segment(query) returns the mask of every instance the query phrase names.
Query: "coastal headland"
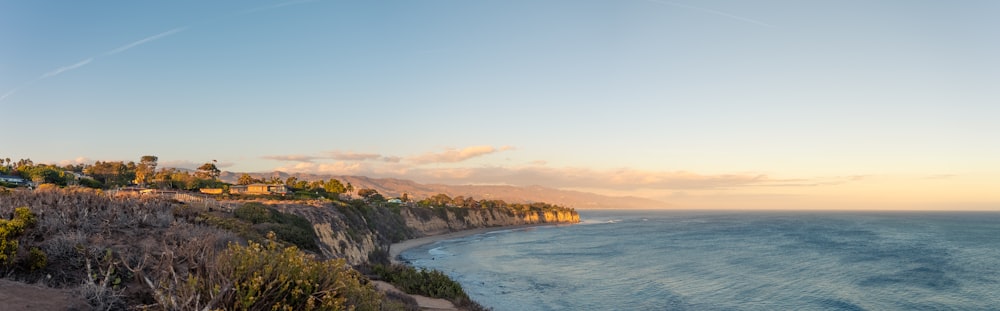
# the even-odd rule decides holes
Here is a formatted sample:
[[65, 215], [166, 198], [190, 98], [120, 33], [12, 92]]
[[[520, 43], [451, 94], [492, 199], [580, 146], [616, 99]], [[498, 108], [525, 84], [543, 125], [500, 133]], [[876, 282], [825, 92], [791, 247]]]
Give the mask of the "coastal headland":
[[[400, 251], [426, 243], [499, 230], [517, 229], [532, 226], [579, 222], [579, 216], [574, 209], [542, 203], [509, 203], [487, 200], [465, 200], [466, 205], [423, 201], [395, 203], [375, 195], [361, 199], [305, 196], [313, 192], [302, 192], [306, 199], [277, 195], [209, 195], [180, 190], [133, 191], [93, 189], [43, 184], [34, 189], [17, 188], [0, 190], [0, 214], [13, 217], [0, 222], [6, 243], [17, 246], [4, 249], [0, 267], [10, 272], [2, 279], [58, 289], [61, 293], [87, 301], [92, 309], [122, 310], [141, 305], [153, 309], [182, 309], [193, 306], [233, 306], [238, 296], [269, 292], [264, 287], [248, 291], [252, 278], [287, 279], [297, 284], [335, 285], [316, 282], [335, 280], [350, 290], [322, 292], [340, 295], [328, 302], [363, 310], [444, 309], [441, 298], [464, 310], [481, 310], [454, 281], [438, 271], [417, 271], [406, 265], [392, 264]], [[268, 294], [251, 298], [268, 306], [305, 304]], [[428, 293], [412, 284], [435, 284]], [[266, 271], [270, 275], [248, 276], [245, 271]], [[9, 284], [8, 289], [30, 285]], [[194, 280], [190, 284], [174, 280]], [[447, 292], [433, 292], [443, 287]]]

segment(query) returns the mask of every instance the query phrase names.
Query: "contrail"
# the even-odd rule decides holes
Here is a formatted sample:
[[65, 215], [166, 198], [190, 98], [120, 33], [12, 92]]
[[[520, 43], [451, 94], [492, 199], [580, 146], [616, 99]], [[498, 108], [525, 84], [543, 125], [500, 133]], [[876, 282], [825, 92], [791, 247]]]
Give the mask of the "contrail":
[[771, 28], [776, 28], [776, 26], [771, 24], [756, 20], [744, 17], [721, 11], [707, 8], [683, 4], [669, 1], [655, 0], [645, 0], [650, 2], [673, 6], [676, 7], [700, 11], [737, 20], [753, 24], [760, 26]]
[[[40, 81], [84, 66], [101, 57], [110, 56], [120, 53], [144, 44], [184, 31], [191, 26], [183, 26], [166, 31], [129, 43], [101, 54], [70, 65], [57, 68], [8, 91], [0, 96], [0, 102], [11, 96], [19, 91], [32, 85]], [[235, 13], [239, 15], [274, 9], [282, 7], [317, 1], [320, 0], [295, 0], [254, 8]]]
[[318, 1], [320, 0], [295, 0], [271, 5], [270, 5], [253, 8], [241, 11], [236, 13], [236, 15], [242, 15], [262, 11], [274, 9], [287, 6], [295, 5], [312, 2]]
[[151, 36], [145, 38], [125, 45], [115, 49], [109, 51], [103, 54], [105, 56], [117, 54], [140, 45], [180, 32], [185, 30], [189, 27], [179, 27]]
[[39, 79], [43, 79], [55, 76], [67, 71], [75, 69], [83, 66], [88, 64], [95, 59], [92, 57], [68, 66], [61, 67], [49, 72], [42, 75]]
[[51, 77], [56, 76], [60, 74], [83, 66], [88, 64], [94, 60], [94, 57], [91, 57], [76, 63], [67, 66], [61, 67], [46, 73], [15, 88], [10, 90], [2, 95], [0, 95], [0, 102], [24, 88], [28, 87], [44, 79]]
[[59, 75], [66, 72], [79, 68], [88, 64], [100, 57], [114, 55], [135, 47], [182, 31], [189, 27], [180, 27], [174, 29], [141, 39], [104, 53], [98, 56], [91, 57], [70, 65], [57, 68], [44, 74], [39, 77], [9, 91], [0, 96], [0, 102], [16, 93], [20, 90], [36, 83], [42, 80]]

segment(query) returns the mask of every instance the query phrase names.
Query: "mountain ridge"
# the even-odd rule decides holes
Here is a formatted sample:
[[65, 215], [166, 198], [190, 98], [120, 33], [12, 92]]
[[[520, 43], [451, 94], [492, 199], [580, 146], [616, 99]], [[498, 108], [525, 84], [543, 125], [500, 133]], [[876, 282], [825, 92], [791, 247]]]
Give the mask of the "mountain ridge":
[[[371, 188], [388, 197], [397, 197], [405, 193], [412, 198], [424, 198], [443, 193], [453, 198], [457, 196], [470, 197], [477, 199], [498, 199], [514, 203], [544, 202], [582, 209], [642, 209], [671, 207], [668, 203], [650, 199], [628, 196], [610, 196], [581, 191], [556, 189], [538, 185], [525, 186], [503, 185], [464, 185], [424, 184], [412, 180], [395, 178], [378, 178], [362, 176], [302, 173], [274, 172], [245, 173], [254, 177], [267, 180], [275, 177], [285, 180], [290, 177], [308, 181], [334, 178], [346, 184], [350, 183], [356, 189]], [[225, 171], [220, 174], [220, 179], [226, 182], [234, 183], [243, 172], [233, 172]]]

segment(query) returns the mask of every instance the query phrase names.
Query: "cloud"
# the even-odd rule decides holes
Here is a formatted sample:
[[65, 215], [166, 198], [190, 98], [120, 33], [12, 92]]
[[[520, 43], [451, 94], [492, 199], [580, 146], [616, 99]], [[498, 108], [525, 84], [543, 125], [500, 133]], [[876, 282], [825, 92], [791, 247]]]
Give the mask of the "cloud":
[[337, 151], [330, 151], [329, 155], [331, 159], [345, 161], [358, 161], [375, 160], [379, 159], [384, 158], [383, 156], [378, 154], [364, 153], [347, 152]]
[[454, 168], [411, 168], [398, 175], [386, 176], [385, 172], [381, 172], [383, 177], [394, 177], [410, 179], [422, 182], [450, 184], [503, 184], [523, 186], [538, 185], [557, 188], [584, 189], [599, 189], [623, 191], [630, 191], [642, 189], [673, 190], [696, 189], [728, 189], [763, 185], [782, 181], [773, 179], [761, 174], [730, 174], [706, 175], [680, 171], [667, 172], [663, 171], [646, 171], [630, 169], [606, 170], [596, 170], [586, 168], [527, 166], [525, 167], [476, 167]]
[[58, 163], [61, 166], [71, 165], [84, 164], [93, 164], [95, 161], [89, 158], [85, 157], [77, 157], [77, 158], [70, 160], [63, 160]]
[[262, 156], [261, 158], [265, 159], [281, 161], [304, 162], [311, 162], [317, 159], [321, 159], [321, 157], [317, 157], [304, 155], [276, 155], [272, 156]]
[[455, 163], [464, 161], [473, 158], [490, 154], [514, 149], [509, 146], [504, 146], [499, 149], [491, 146], [484, 146], [471, 146], [460, 150], [456, 149], [449, 149], [443, 152], [437, 153], [427, 153], [409, 158], [409, 161], [416, 164], [447, 163]]
[[361, 175], [372, 172], [365, 166], [358, 162], [350, 163], [342, 161], [332, 163], [323, 163], [301, 162], [290, 165], [275, 168], [276, 171], [291, 172], [298, 172], [320, 174], [349, 175]]
[[327, 159], [339, 161], [359, 162], [368, 161], [380, 161], [388, 163], [397, 163], [401, 162], [403, 158], [396, 156], [387, 156], [371, 153], [363, 153], [339, 151], [331, 151], [322, 156], [302, 155], [279, 155], [263, 156], [260, 158], [272, 160], [295, 162], [317, 162], [317, 160], [322, 160]]

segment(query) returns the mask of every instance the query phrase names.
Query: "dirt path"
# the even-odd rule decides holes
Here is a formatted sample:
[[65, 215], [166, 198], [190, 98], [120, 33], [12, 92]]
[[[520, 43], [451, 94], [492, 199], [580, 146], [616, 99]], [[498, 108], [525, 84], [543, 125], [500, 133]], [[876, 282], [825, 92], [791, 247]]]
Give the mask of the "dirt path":
[[26, 284], [2, 279], [0, 279], [0, 309], [7, 311], [37, 310], [46, 311], [89, 311], [91, 309], [87, 302], [82, 298], [70, 291]]
[[458, 310], [454, 304], [447, 300], [434, 298], [418, 295], [407, 294], [399, 290], [389, 283], [382, 281], [372, 281], [377, 289], [384, 292], [394, 292], [398, 294], [407, 295], [415, 299], [421, 310], [429, 310], [433, 311], [440, 310]]

